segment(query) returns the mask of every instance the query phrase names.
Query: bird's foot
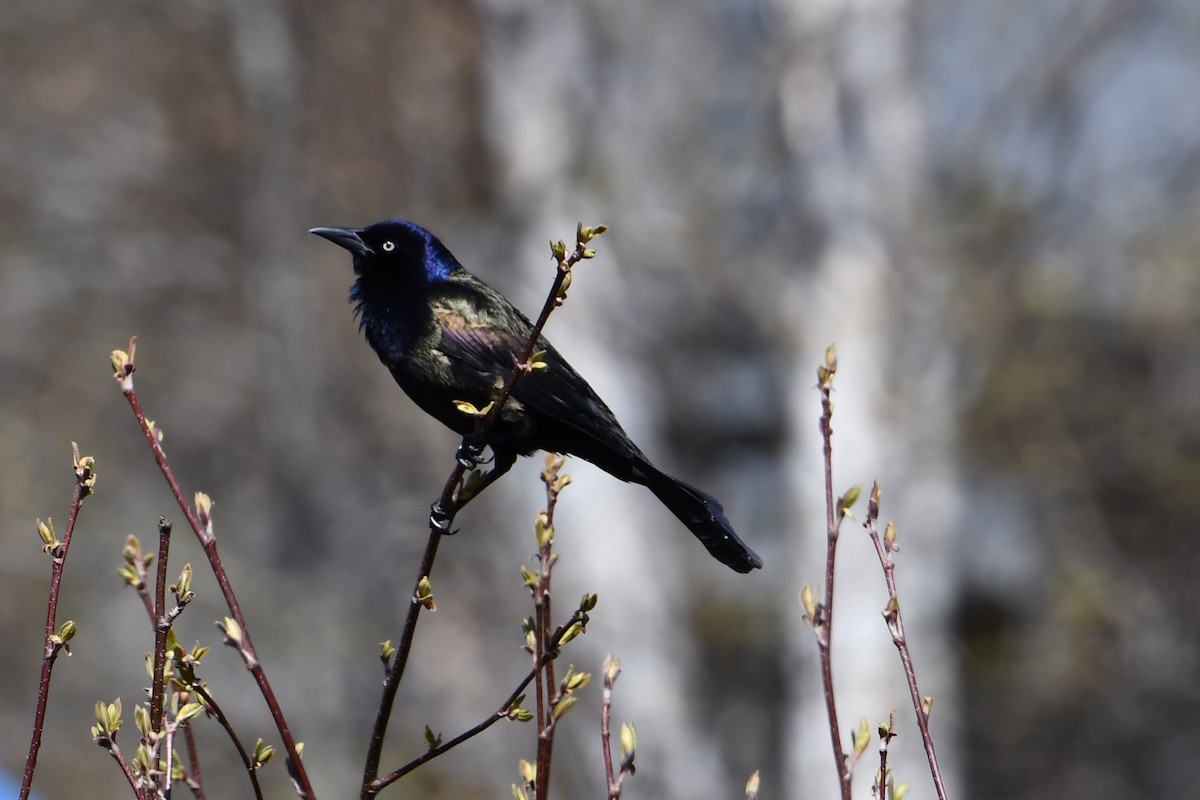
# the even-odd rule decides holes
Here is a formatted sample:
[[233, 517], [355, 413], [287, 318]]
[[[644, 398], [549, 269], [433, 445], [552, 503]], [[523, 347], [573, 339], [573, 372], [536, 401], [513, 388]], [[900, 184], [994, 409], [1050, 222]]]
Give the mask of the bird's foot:
[[456, 452], [456, 460], [458, 464], [466, 470], [470, 471], [482, 464], [486, 464], [494, 460], [494, 456], [486, 459], [482, 456], [486, 446], [474, 444], [465, 437]]
[[459, 531], [450, 527], [454, 516], [451, 511], [443, 507], [440, 500], [434, 502], [430, 508], [430, 527], [444, 535], [453, 535]]

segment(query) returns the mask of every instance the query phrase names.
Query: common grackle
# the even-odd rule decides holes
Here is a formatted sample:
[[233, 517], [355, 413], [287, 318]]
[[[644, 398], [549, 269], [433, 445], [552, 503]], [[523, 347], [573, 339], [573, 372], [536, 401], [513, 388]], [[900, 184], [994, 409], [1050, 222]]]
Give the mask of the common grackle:
[[[481, 409], [495, 397], [525, 347], [533, 327], [527, 317], [498, 292], [466, 271], [436, 236], [408, 221], [385, 221], [362, 228], [315, 228], [310, 231], [351, 251], [356, 279], [349, 295], [365, 337], [399, 385], [422, 410], [465, 437], [473, 428], [475, 420], [457, 409], [455, 401], [466, 401]], [[510, 469], [518, 456], [542, 450], [579, 456], [622, 481], [643, 484], [722, 562], [742, 574], [763, 566], [760, 558], [738, 538], [717, 499], [656, 469], [622, 429], [613, 414], [584, 379], [543, 337], [538, 344], [547, 366], [520, 378], [486, 441], [495, 458], [485, 486]]]

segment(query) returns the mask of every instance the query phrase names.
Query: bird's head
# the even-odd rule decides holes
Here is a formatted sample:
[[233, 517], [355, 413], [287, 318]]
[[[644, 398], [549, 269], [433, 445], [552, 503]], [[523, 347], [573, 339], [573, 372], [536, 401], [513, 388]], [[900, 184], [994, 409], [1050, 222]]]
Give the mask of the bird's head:
[[354, 270], [361, 277], [372, 276], [401, 282], [442, 280], [461, 267], [455, 258], [432, 233], [413, 223], [400, 220], [390, 220], [376, 223], [361, 229], [333, 227], [312, 228], [309, 232], [330, 240], [352, 253]]

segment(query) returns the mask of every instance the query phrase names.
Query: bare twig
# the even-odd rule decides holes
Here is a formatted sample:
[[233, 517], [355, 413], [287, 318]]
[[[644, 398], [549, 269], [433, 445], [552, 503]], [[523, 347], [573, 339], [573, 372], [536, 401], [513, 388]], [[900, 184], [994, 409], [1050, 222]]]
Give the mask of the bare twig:
[[263, 796], [257, 775], [257, 766], [252, 758], [243, 745], [228, 719], [216, 701], [199, 680], [193, 680], [189, 688], [203, 699], [207, 712], [213, 716], [225, 731], [238, 753], [248, 773], [254, 792], [256, 800], [262, 800]]
[[818, 386], [821, 397], [822, 412], [820, 426], [823, 442], [827, 537], [824, 596], [816, 607], [812, 621], [818, 645], [822, 680], [833, 749], [842, 800], [851, 800], [851, 770], [843, 748], [834, 691], [831, 653], [836, 551], [841, 522], [849, 503], [842, 497], [835, 505], [833, 487], [832, 448], [832, 430], [831, 423], [833, 408], [831, 397], [834, 376], [837, 368], [836, 350], [832, 345], [826, 350], [824, 366], [818, 367]]
[[129, 765], [120, 750], [113, 741], [107, 749], [118, 764], [130, 785], [136, 797], [140, 800], [145, 800], [146, 797], [144, 788], [140, 786]]
[[566, 623], [559, 627], [548, 643], [547, 649], [543, 656], [543, 662], [535, 665], [504, 701], [498, 709], [481, 722], [459, 735], [429, 750], [375, 783], [372, 787], [376, 793], [419, 767], [481, 733], [502, 719], [509, 718], [518, 707], [518, 701], [523, 698], [523, 693], [528, 685], [536, 679], [544, 663], [548, 662], [557, 657], [561, 640], [576, 624], [586, 624], [588, 614], [579, 608]]
[[206, 496], [198, 495], [198, 502], [202, 497], [205, 505], [197, 511], [185, 498], [162, 449], [156, 430], [146, 417], [134, 388], [133, 380], [136, 337], [130, 340], [129, 352], [113, 351], [112, 362], [117, 380], [171, 492], [204, 551], [231, 616], [237, 627], [236, 637], [226, 630], [227, 639], [234, 644], [258, 686], [286, 749], [289, 767], [299, 796], [308, 800], [315, 796], [290, 729], [255, 651], [243, 613], [218, 553]]
[[[150, 727], [150, 740], [147, 744], [152, 766], [157, 764], [158, 745], [163, 729], [163, 724], [167, 638], [170, 626], [166, 619], [165, 598], [170, 537], [172, 526], [165, 518], [161, 517], [158, 524], [159, 536], [159, 543], [154, 602], [154, 625], [155, 639], [153, 655], [153, 670], [151, 696]], [[168, 759], [166, 770], [169, 784], [170, 763]]]
[[534, 665], [543, 665], [536, 686], [536, 711], [538, 723], [538, 732], [535, 767], [535, 797], [539, 800], [548, 798], [554, 736], [558, 714], [554, 711], [562, 696], [557, 691], [553, 660], [543, 658], [550, 648], [551, 590], [551, 575], [557, 556], [553, 554], [554, 531], [554, 516], [559, 494], [570, 482], [570, 476], [559, 476], [566, 459], [553, 454], [547, 454], [545, 462], [546, 467], [541, 476], [546, 492], [546, 511], [539, 514], [535, 527], [538, 544], [539, 574], [535, 585], [531, 587], [535, 609], [535, 632]]
[[601, 729], [602, 746], [607, 785], [607, 800], [619, 800], [626, 776], [635, 774], [634, 760], [636, 749], [636, 733], [631, 725], [623, 724], [620, 734], [621, 760], [614, 771], [611, 749], [611, 736], [610, 731], [612, 695], [615, 682], [621, 671], [619, 662], [608, 653], [602, 666], [603, 678]]
[[75, 624], [69, 620], [60, 631], [57, 627], [57, 608], [62, 576], [69, 547], [83, 499], [93, 492], [96, 478], [94, 458], [80, 457], [77, 444], [72, 443], [75, 486], [70, 506], [67, 528], [60, 543], [55, 537], [52, 524], [38, 521], [38, 532], [43, 542], [43, 548], [51, 557], [51, 579], [48, 598], [43, 657], [33, 729], [19, 796], [20, 800], [28, 800], [41, 742], [53, 668], [59, 653], [65, 649], [70, 654], [68, 642], [75, 632]]
[[148, 589], [148, 567], [153, 562], [154, 554], [143, 554], [140, 542], [136, 536], [129, 534], [122, 552], [124, 564], [118, 570], [118, 574], [125, 580], [126, 584], [134, 588], [142, 602], [152, 628], [156, 627], [154, 605]]
[[384, 683], [384, 689], [368, 748], [367, 761], [364, 770], [361, 797], [366, 800], [375, 796], [379, 790], [377, 776], [382, 749], [396, 694], [410, 654], [419, 613], [425, 605], [418, 599], [423, 595], [422, 584], [427, 583], [442, 536], [439, 531], [433, 530], [430, 534], [418, 573], [416, 585], [411, 596], [399, 645], [391, 661]]
[[895, 712], [891, 711], [888, 723], [879, 727], [879, 734], [880, 742], [879, 751], [880, 766], [875, 788], [878, 800], [887, 800], [888, 794], [889, 779], [887, 766], [890, 743], [895, 736]]
[[892, 556], [896, 550], [896, 529], [889, 521], [881, 538], [877, 526], [881, 492], [877, 482], [872, 488], [869, 499], [867, 517], [864, 524], [873, 543], [882, 568], [889, 595], [889, 601], [883, 613], [889, 632], [898, 651], [910, 693], [910, 697], [937, 795], [940, 800], [947, 799], [933, 740], [929, 727], [929, 706], [932, 701], [924, 699], [920, 693], [914, 668], [906, 638], [894, 576], [895, 563]]
[[616, 800], [620, 792], [613, 770], [613, 765], [611, 753], [610, 730], [612, 688], [620, 671], [619, 662], [609, 653], [606, 657], [602, 668], [603, 680], [601, 726], [602, 749], [609, 800]]
[[200, 764], [192, 725], [190, 721], [184, 723], [183, 728], [188, 760], [187, 784], [196, 800], [205, 800]]
[[[164, 728], [163, 718], [167, 701], [167, 657], [169, 637], [175, 620], [195, 596], [190, 589], [192, 572], [190, 563], [184, 567], [178, 582], [170, 587], [176, 599], [176, 606], [166, 612], [166, 576], [171, 525], [164, 517], [160, 517], [158, 525], [159, 534], [158, 567], [156, 571], [155, 597], [151, 598], [147, 583], [148, 567], [157, 557], [153, 554], [143, 554], [138, 537], [130, 535], [123, 550], [124, 564], [117, 573], [135, 589], [147, 612], [155, 638], [155, 646], [152, 655], [152, 685], [150, 692], [149, 730], [152, 735], [144, 740], [148, 753], [155, 756]], [[201, 772], [194, 732], [190, 721], [184, 721], [177, 726], [183, 733], [189, 768], [183, 772], [185, 782], [195, 798], [205, 800]], [[188, 657], [176, 660], [181, 686], [188, 680], [195, 682], [194, 664]], [[182, 702], [186, 702], [187, 691], [179, 695]], [[169, 751], [165, 763], [172, 763]], [[150, 763], [158, 763], [153, 756]]]

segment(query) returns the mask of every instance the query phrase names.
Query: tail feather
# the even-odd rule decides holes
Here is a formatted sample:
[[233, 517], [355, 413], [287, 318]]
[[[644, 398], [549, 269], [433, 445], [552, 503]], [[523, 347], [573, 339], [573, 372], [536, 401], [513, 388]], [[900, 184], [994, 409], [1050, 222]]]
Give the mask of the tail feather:
[[763, 566], [762, 559], [739, 538], [724, 513], [722, 504], [711, 495], [661, 472], [646, 464], [639, 472], [643, 473], [639, 478], [672, 513], [693, 533], [715, 558], [741, 574]]

